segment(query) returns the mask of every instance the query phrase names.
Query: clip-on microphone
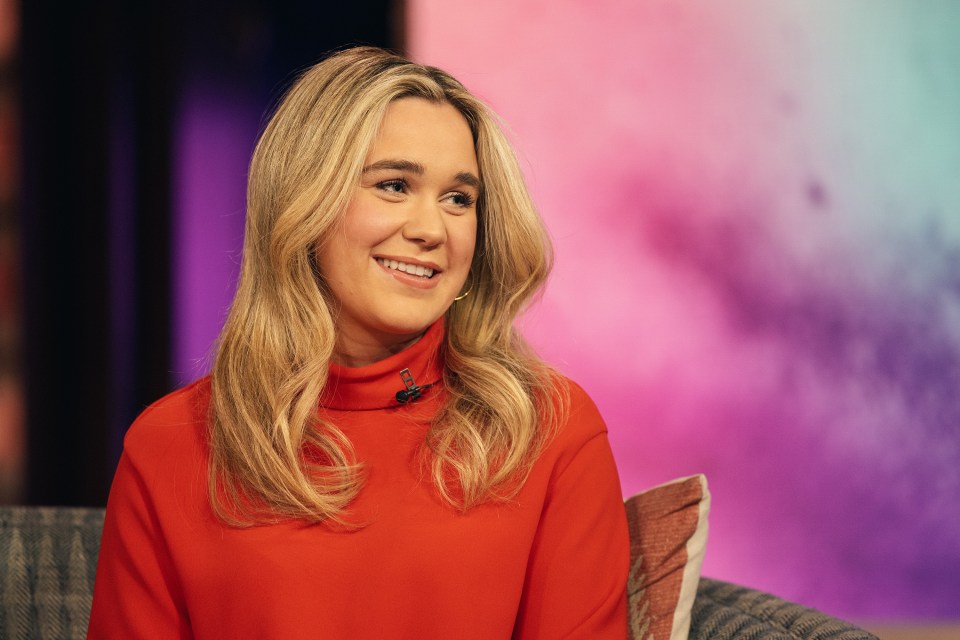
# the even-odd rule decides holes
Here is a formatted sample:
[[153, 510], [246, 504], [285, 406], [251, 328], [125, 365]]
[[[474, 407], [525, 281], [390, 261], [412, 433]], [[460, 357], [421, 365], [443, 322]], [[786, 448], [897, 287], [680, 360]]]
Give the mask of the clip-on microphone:
[[416, 400], [422, 395], [422, 392], [432, 386], [432, 384], [420, 386], [416, 385], [413, 377], [408, 368], [406, 368], [400, 371], [400, 376], [406, 389], [396, 392], [395, 396], [397, 401], [401, 404]]

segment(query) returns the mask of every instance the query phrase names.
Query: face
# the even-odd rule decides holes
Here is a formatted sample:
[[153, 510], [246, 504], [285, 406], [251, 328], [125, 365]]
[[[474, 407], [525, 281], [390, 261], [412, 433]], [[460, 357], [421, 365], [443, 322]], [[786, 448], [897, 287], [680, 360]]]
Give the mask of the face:
[[477, 228], [476, 204], [480, 193], [479, 171], [472, 135], [467, 121], [452, 105], [405, 97], [390, 103], [376, 139], [365, 160], [361, 180], [339, 225], [318, 253], [319, 268], [339, 308], [337, 317], [338, 343], [336, 360], [353, 367], [368, 364], [400, 350], [413, 342], [448, 309], [465, 284], [474, 252]]

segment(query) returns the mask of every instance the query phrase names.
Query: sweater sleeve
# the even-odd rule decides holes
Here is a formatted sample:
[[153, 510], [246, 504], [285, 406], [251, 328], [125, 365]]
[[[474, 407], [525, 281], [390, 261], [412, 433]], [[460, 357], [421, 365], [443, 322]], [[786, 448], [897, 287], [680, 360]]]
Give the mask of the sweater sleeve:
[[99, 556], [88, 635], [89, 639], [138, 638], [192, 638], [183, 600], [165, 542], [161, 534], [156, 512], [145, 483], [126, 451], [121, 457], [110, 492]]
[[626, 583], [629, 564], [629, 539], [619, 479], [603, 421], [592, 402], [584, 395], [587, 405], [573, 417], [588, 424], [587, 433], [592, 433], [564, 464], [562, 456], [554, 472], [532, 549], [514, 637], [522, 640], [572, 638], [596, 639], [624, 638], [626, 633]]

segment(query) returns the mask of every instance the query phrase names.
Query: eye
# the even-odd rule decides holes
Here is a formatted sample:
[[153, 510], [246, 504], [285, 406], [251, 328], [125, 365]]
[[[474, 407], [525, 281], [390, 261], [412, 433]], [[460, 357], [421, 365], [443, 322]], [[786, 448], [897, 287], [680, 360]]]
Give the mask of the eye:
[[457, 207], [466, 209], [474, 205], [475, 199], [472, 195], [461, 192], [454, 192], [447, 195], [444, 199]]
[[407, 192], [407, 185], [405, 181], [401, 179], [394, 179], [380, 182], [375, 185], [377, 189], [392, 194], [401, 194]]

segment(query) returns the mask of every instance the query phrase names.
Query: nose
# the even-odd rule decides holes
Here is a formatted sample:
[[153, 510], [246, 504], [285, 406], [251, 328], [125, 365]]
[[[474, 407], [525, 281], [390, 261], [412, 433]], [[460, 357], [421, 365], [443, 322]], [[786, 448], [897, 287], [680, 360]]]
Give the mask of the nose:
[[443, 217], [444, 213], [437, 202], [423, 202], [421, 203], [411, 203], [410, 211], [402, 230], [403, 237], [426, 248], [431, 248], [442, 244], [446, 239], [446, 228]]

